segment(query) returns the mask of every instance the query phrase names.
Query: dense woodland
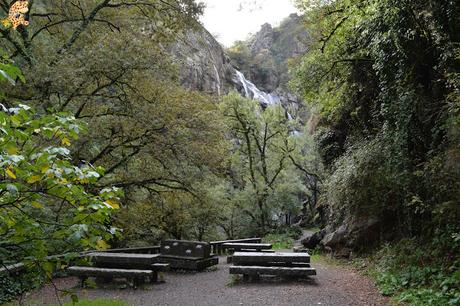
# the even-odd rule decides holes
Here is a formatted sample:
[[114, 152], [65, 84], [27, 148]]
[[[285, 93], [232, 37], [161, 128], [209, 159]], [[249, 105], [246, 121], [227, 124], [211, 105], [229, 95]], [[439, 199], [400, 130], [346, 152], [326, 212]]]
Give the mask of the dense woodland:
[[[243, 40], [227, 50], [235, 66], [256, 80], [265, 80], [274, 74], [284, 90], [293, 90], [305, 102], [297, 119], [286, 115], [285, 105], [276, 104], [266, 107], [233, 91], [221, 96], [184, 88], [179, 79], [182, 64], [171, 55], [171, 47], [185, 38], [184, 33], [202, 27], [197, 21], [204, 8], [192, 0], [127, 0], [43, 1], [29, 1], [28, 25], [15, 28], [5, 19], [0, 26], [0, 266], [23, 261], [28, 268], [26, 287], [18, 280], [1, 278], [0, 303], [51, 278], [84, 250], [153, 245], [165, 238], [211, 240], [260, 236], [292, 241], [301, 231], [299, 226], [320, 227], [317, 249], [351, 259], [375, 277], [381, 292], [413, 305], [458, 305], [460, 298], [460, 6], [457, 1], [337, 0], [296, 0], [302, 14], [299, 23], [285, 22], [278, 28], [280, 40], [270, 51], [254, 57]], [[309, 44], [302, 54], [291, 60], [266, 54], [281, 54], [293, 34], [308, 38]], [[6, 18], [12, 1], [0, 0], [0, 15]]]

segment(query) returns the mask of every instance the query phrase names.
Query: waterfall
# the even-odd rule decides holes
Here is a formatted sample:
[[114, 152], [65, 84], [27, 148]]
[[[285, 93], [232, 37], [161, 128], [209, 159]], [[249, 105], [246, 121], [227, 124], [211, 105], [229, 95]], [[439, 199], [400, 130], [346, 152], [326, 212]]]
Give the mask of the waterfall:
[[[241, 93], [247, 98], [259, 101], [264, 108], [270, 105], [277, 104], [281, 104], [281, 99], [276, 95], [267, 93], [257, 88], [257, 86], [250, 81], [246, 79], [243, 73], [235, 69], [235, 77], [234, 81], [237, 85], [239, 84], [245, 91]], [[285, 110], [287, 119], [290, 121], [294, 121], [294, 119], [290, 112], [286, 108]], [[301, 132], [293, 128], [292, 135], [296, 136], [300, 136]]]
[[245, 97], [255, 100], [258, 100], [265, 108], [269, 105], [276, 104], [281, 102], [279, 97], [275, 95], [267, 93], [257, 88], [258, 87], [248, 80], [246, 78], [242, 72], [236, 70], [236, 75], [235, 82], [241, 85], [244, 89], [244, 93]]

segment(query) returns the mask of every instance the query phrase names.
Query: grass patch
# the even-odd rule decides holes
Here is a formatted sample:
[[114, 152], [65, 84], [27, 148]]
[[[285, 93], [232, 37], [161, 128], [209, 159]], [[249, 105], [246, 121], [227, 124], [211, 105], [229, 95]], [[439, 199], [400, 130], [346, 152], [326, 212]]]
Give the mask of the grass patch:
[[314, 250], [314, 251], [310, 253], [311, 259], [312, 262], [316, 262], [325, 264], [331, 266], [345, 266], [349, 265], [349, 262], [343, 259], [336, 258], [326, 254], [318, 250]]
[[231, 275], [229, 282], [227, 283], [227, 287], [232, 287], [241, 283], [242, 282], [242, 278], [238, 275]]
[[278, 250], [289, 249], [293, 248], [294, 244], [294, 239], [288, 235], [286, 234], [270, 234], [263, 238], [263, 242], [272, 244], [273, 249]]

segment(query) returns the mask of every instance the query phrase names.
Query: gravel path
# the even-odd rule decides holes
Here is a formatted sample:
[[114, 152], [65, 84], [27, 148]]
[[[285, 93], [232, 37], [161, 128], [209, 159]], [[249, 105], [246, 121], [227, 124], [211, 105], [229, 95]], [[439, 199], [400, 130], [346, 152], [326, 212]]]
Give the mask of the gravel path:
[[[76, 288], [80, 299], [91, 299], [96, 298], [119, 299], [126, 301], [128, 305], [144, 305], [199, 306], [249, 305], [278, 306], [335, 305], [339, 306], [352, 305], [390, 305], [388, 300], [380, 296], [370, 280], [347, 268], [327, 265], [319, 262], [313, 262], [313, 266], [317, 269], [319, 275], [308, 280], [289, 281], [280, 279], [263, 279], [258, 282], [242, 282], [232, 283], [232, 279], [228, 272], [228, 265], [222, 263], [227, 261], [222, 257], [217, 269], [205, 272], [192, 274], [169, 273], [165, 275], [165, 283], [150, 285], [137, 290], [127, 289], [94, 289], [82, 290], [78, 289], [78, 280], [74, 278], [57, 279], [56, 284], [59, 288]], [[57, 303], [53, 286], [49, 285], [44, 288], [27, 296], [25, 305], [45, 305]]]

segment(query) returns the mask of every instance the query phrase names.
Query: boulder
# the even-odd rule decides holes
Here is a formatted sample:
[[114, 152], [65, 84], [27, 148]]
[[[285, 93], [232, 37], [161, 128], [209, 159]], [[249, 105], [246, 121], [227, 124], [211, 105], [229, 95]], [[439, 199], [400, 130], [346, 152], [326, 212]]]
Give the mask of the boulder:
[[325, 247], [332, 249], [336, 248], [342, 245], [346, 244], [348, 233], [346, 224], [343, 224], [336, 230], [325, 235], [323, 239], [321, 240], [321, 244]]
[[326, 233], [326, 230], [324, 229], [322, 230], [317, 232], [303, 239], [301, 242], [304, 247], [308, 249], [315, 249], [319, 244], [324, 237]]
[[352, 255], [353, 251], [361, 251], [371, 246], [372, 243], [379, 241], [380, 227], [380, 222], [376, 219], [371, 219], [363, 218], [359, 219], [355, 218], [347, 218], [337, 229], [328, 228], [320, 243], [319, 243], [323, 248], [334, 256], [339, 257], [344, 257], [348, 258]]

